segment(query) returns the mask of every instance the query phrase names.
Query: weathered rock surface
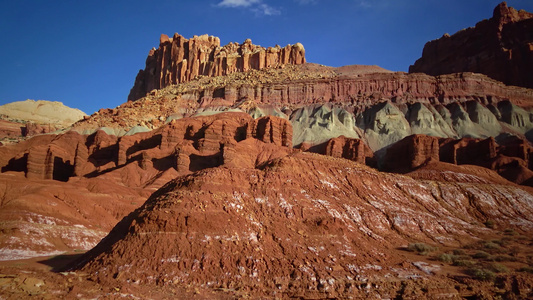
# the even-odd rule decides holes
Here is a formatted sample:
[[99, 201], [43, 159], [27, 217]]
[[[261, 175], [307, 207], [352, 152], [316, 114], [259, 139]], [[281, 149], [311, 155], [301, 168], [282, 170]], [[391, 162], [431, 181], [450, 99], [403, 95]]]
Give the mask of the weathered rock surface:
[[387, 148], [385, 159], [383, 163], [383, 169], [388, 170], [394, 170], [395, 172], [410, 171], [433, 160], [438, 161], [440, 160], [439, 151], [440, 150], [438, 138], [424, 135], [411, 135], [392, 145], [391, 147]]
[[64, 105], [60, 102], [55, 102], [40, 100], [26, 100], [5, 104], [0, 107], [0, 114], [7, 118], [16, 120], [29, 121], [40, 124], [61, 124], [59, 125], [71, 124], [83, 118], [86, 114], [78, 109], [71, 108]]
[[10, 103], [0, 106], [0, 140], [5, 143], [15, 142], [21, 140], [25, 137], [29, 137], [40, 134], [48, 133], [63, 129], [70, 127], [73, 123], [82, 119], [86, 114], [79, 110], [68, 107], [59, 102], [55, 102], [40, 100], [27, 100]]
[[99, 128], [114, 128], [109, 131], [120, 135], [136, 128], [153, 129], [158, 128], [171, 120], [198, 114], [205, 115], [230, 111], [244, 111], [255, 117], [272, 115], [290, 119], [293, 126], [293, 144], [298, 145], [304, 142], [317, 145], [342, 135], [346, 137], [363, 139], [375, 153], [411, 134], [423, 134], [440, 137], [458, 138], [467, 137], [480, 138], [495, 137], [507, 133], [531, 139], [532, 125], [529, 112], [533, 102], [533, 90], [506, 86], [483, 75], [470, 73], [457, 74], [434, 77], [422, 74], [386, 73], [373, 73], [375, 69], [359, 71], [359, 66], [329, 68], [311, 64], [306, 64], [273, 70], [251, 71], [244, 73], [235, 73], [225, 77], [210, 77], [165, 88], [137, 101], [128, 102], [114, 109], [102, 110], [74, 126], [76, 131], [90, 134]]
[[374, 158], [374, 156], [372, 152], [366, 144], [362, 140], [358, 139], [352, 139], [341, 136], [340, 137], [331, 139], [326, 143], [324, 153], [325, 155], [339, 158], [343, 158], [357, 162], [363, 164], [371, 165]]
[[15, 139], [19, 137], [23, 136], [24, 131], [24, 127], [25, 126], [20, 123], [3, 120], [0, 119], [0, 139], [1, 137], [4, 143], [6, 143], [5, 139]]
[[340, 107], [333, 107], [329, 105], [311, 105], [294, 110], [290, 116], [294, 134], [293, 139], [293, 144], [298, 145], [304, 142], [316, 145], [326, 142], [332, 138], [343, 136], [351, 138], [362, 138], [362, 132], [356, 126], [354, 115], [348, 111]]
[[377, 162], [373, 152], [364, 142], [363, 140], [355, 138], [349, 138], [341, 135], [341, 136], [331, 139], [324, 143], [316, 145], [312, 145], [307, 143], [302, 143], [299, 148], [299, 149], [303, 151], [316, 153], [337, 158], [343, 158], [373, 167], [377, 167]]
[[503, 2], [495, 8], [492, 18], [479, 22], [474, 27], [462, 30], [450, 36], [446, 34], [442, 37], [426, 44], [421, 57], [409, 69], [410, 73], [420, 72], [432, 75], [438, 75], [462, 72], [470, 72], [481, 73], [509, 85], [533, 88], [533, 78], [530, 71], [533, 67], [533, 38], [530, 34], [533, 30], [533, 14], [522, 10], [518, 11]]
[[503, 139], [498, 143], [492, 138], [481, 139], [467, 138], [458, 139], [440, 138], [424, 135], [411, 135], [392, 145], [386, 149], [386, 154], [381, 164], [382, 170], [404, 173], [412, 171], [427, 164], [440, 161], [457, 165], [476, 165], [493, 170], [510, 181], [519, 184], [531, 185], [533, 173], [531, 169], [531, 155], [533, 148], [528, 141], [512, 136]]
[[[424, 283], [441, 286], [440, 292], [449, 297], [460, 297], [460, 288], [451, 279], [436, 276], [440, 267], [429, 264], [427, 273], [398, 249], [412, 240], [452, 247], [473, 242], [477, 237], [492, 232], [482, 224], [488, 219], [497, 220], [497, 226], [505, 226], [528, 231], [533, 229], [531, 194], [515, 186], [503, 185], [486, 178], [470, 175], [475, 180], [461, 184], [437, 180], [419, 181], [399, 175], [388, 175], [347, 160], [305, 153], [300, 153], [275, 159], [265, 166], [257, 168], [212, 168], [173, 180], [151, 196], [144, 205], [122, 220], [101, 243], [79, 261], [76, 268], [91, 274], [92, 278], [103, 284], [119, 284], [123, 282], [169, 286], [190, 285], [201, 288], [240, 290], [258, 296], [321, 298], [395, 298], [407, 283], [422, 290]], [[367, 281], [375, 283], [365, 289]]]
[[221, 47], [219, 38], [207, 35], [195, 36], [191, 39], [187, 39], [177, 33], [171, 38], [163, 34], [161, 34], [159, 48], [151, 50], [146, 61], [146, 66], [144, 70], [140, 70], [136, 78], [134, 85], [127, 100], [138, 100], [154, 89], [160, 89], [170, 85], [186, 82], [194, 79], [198, 76], [222, 76], [237, 72], [244, 72], [252, 69], [259, 70], [266, 68], [275, 68], [282, 67], [288, 64], [305, 64], [305, 50], [302, 44], [288, 45], [282, 48], [278, 46], [266, 48], [252, 44], [251, 40], [247, 39], [243, 44], [233, 43]]
[[[269, 160], [292, 152], [292, 128], [288, 120], [275, 117], [265, 117], [254, 120], [246, 113], [232, 113], [188, 119], [176, 120], [158, 130], [120, 137], [109, 135], [101, 130], [88, 136], [71, 131], [60, 135], [44, 135], [10, 146], [0, 147], [0, 162], [2, 174], [0, 174], [0, 204], [2, 208], [0, 229], [5, 233], [0, 239], [0, 260], [25, 258], [31, 256], [55, 254], [70, 250], [80, 249], [87, 250], [96, 244], [119, 219], [144, 202], [148, 195], [176, 176], [207, 168], [223, 165], [245, 165], [252, 168]], [[240, 155], [241, 151], [247, 154], [246, 160]]]
[[1, 221], [0, 226], [0, 261], [25, 259], [30, 257], [56, 255], [69, 251], [86, 251], [95, 246], [123, 216], [143, 203], [150, 192], [138, 187], [126, 187], [114, 181], [91, 178], [74, 178], [67, 182], [52, 180], [26, 179], [24, 175], [12, 172], [0, 173], [0, 217]]

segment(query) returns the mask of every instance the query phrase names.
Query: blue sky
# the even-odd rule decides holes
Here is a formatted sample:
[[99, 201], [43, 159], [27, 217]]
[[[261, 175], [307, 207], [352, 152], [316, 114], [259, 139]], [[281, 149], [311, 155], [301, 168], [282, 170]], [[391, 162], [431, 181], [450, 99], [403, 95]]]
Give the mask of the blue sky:
[[[208, 34], [220, 37], [221, 43], [242, 42], [247, 38], [264, 47], [300, 42], [305, 46], [307, 61], [332, 66], [357, 64], [376, 65], [395, 71], [405, 71], [421, 55], [424, 44], [428, 41], [476, 24], [480, 20], [490, 18], [498, 0], [238, 0], [198, 0], [192, 1], [170, 0], [149, 1], [133, 0], [94, 1], [60, 0], [0, 1], [0, 104], [28, 99], [58, 101], [91, 114], [101, 108], [113, 108], [125, 102], [138, 70], [143, 68], [148, 51], [158, 45], [161, 32], [171, 36], [175, 31], [188, 38], [194, 35]], [[507, 5], [533, 12], [533, 0], [509, 0]]]

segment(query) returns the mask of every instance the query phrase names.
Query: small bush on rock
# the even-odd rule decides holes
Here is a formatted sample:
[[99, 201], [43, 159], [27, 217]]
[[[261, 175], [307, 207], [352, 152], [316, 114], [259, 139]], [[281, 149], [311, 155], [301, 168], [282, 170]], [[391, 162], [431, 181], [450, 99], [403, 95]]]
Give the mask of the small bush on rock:
[[471, 257], [478, 259], [488, 259], [490, 256], [490, 254], [484, 251], [480, 251], [476, 253]]
[[490, 270], [482, 268], [472, 268], [467, 270], [468, 274], [469, 274], [474, 278], [478, 280], [485, 281], [493, 281], [496, 277], [495, 273]]
[[416, 252], [422, 255], [426, 255], [437, 250], [438, 249], [437, 247], [433, 247], [424, 243], [413, 243], [408, 245], [407, 250], [412, 252]]

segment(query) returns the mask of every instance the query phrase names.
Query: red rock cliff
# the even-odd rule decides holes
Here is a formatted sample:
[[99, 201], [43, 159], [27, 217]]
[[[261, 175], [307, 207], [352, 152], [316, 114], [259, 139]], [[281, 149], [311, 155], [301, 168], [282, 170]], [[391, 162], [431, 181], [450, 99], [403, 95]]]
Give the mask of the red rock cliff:
[[485, 74], [490, 77], [503, 82], [506, 84], [533, 88], [533, 78], [530, 71], [533, 67], [533, 22], [533, 14], [522, 10], [518, 11], [503, 2], [496, 7], [492, 18], [480, 22], [474, 27], [460, 31], [451, 36], [446, 34], [439, 39], [428, 42], [424, 48], [422, 56], [409, 69], [410, 73], [421, 72], [431, 75], [437, 75], [461, 72], [473, 72]]
[[191, 39], [187, 39], [176, 33], [170, 38], [162, 33], [159, 48], [151, 50], [146, 61], [146, 66], [144, 70], [140, 70], [136, 78], [135, 83], [128, 96], [128, 100], [136, 100], [145, 96], [147, 92], [174, 84], [190, 81], [199, 75], [210, 76], [219, 76], [252, 69], [273, 68], [288, 64], [305, 64], [305, 50], [302, 44], [288, 45], [282, 48], [278, 46], [266, 48], [253, 44], [249, 38], [243, 44], [231, 43], [221, 47], [219, 38], [207, 35], [195, 36]]

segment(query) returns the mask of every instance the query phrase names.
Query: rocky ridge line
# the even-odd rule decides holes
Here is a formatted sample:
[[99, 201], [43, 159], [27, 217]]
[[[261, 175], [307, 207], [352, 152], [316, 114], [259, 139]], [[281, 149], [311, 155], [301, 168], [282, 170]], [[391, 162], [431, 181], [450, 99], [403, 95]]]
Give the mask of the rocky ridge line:
[[128, 96], [128, 100], [136, 100], [144, 96], [154, 89], [159, 89], [174, 84], [190, 81], [199, 76], [222, 76], [237, 72], [243, 72], [253, 69], [260, 70], [266, 68], [276, 68], [291, 64], [305, 64], [305, 50], [302, 44], [298, 43], [283, 47], [278, 46], [266, 48], [253, 44], [249, 38], [243, 44], [231, 43], [221, 47], [219, 38], [207, 35], [195, 36], [191, 39], [187, 39], [176, 33], [171, 39], [166, 34], [161, 35], [159, 48], [150, 50], [144, 70], [140, 70], [136, 78], [135, 83]]
[[533, 126], [529, 111], [533, 105], [533, 90], [505, 85], [482, 74], [464, 73], [433, 77], [424, 74], [384, 73], [378, 70], [357, 66], [333, 68], [312, 64], [305, 64], [278, 69], [256, 70], [236, 73], [226, 76], [208, 77], [158, 90], [139, 100], [127, 102], [114, 109], [103, 109], [75, 125], [74, 129], [79, 132], [89, 134], [100, 128], [106, 128], [107, 132], [121, 135], [156, 129], [175, 119], [197, 115], [234, 111], [247, 112], [255, 118], [268, 115], [272, 115], [291, 120], [293, 128], [293, 145], [297, 146], [304, 142], [316, 145], [341, 135], [351, 138], [362, 138], [374, 153], [412, 134], [424, 134], [455, 139], [465, 137], [485, 138], [509, 134], [531, 139]]
[[440, 38], [429, 42], [425, 45], [422, 55], [409, 69], [409, 73], [420, 72], [432, 75], [438, 75], [462, 72], [473, 72], [485, 74], [506, 84], [533, 88], [533, 78], [530, 73], [533, 68], [533, 36], [529, 33], [533, 32], [533, 14], [522, 10], [518, 11], [512, 7], [508, 7], [506, 2], [502, 2], [494, 10], [493, 17], [478, 23], [473, 27], [459, 31], [451, 36], [447, 34]]

